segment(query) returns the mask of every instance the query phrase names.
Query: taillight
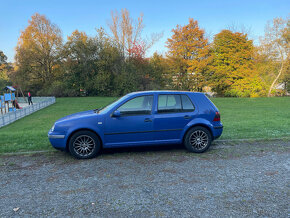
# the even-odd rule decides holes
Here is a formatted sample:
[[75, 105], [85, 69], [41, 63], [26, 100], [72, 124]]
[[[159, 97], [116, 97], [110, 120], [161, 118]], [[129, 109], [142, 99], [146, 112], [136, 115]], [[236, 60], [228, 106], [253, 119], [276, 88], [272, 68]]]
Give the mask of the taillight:
[[216, 112], [215, 116], [213, 121], [220, 121], [220, 113], [218, 112]]

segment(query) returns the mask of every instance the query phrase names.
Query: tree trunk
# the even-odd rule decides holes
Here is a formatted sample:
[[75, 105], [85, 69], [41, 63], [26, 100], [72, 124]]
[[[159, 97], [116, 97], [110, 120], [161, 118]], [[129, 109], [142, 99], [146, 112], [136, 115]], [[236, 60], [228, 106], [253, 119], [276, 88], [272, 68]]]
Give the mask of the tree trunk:
[[275, 84], [281, 75], [283, 70], [284, 61], [282, 61], [281, 67], [277, 76], [274, 80], [273, 83], [272, 83], [268, 93], [268, 97], [272, 96], [271, 95], [271, 92]]

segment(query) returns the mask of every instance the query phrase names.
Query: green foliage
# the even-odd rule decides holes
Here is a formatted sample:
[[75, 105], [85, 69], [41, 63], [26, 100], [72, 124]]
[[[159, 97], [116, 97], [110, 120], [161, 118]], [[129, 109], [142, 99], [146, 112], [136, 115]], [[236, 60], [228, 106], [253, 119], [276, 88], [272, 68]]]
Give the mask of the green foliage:
[[212, 49], [213, 61], [210, 67], [212, 74], [210, 78], [211, 80], [211, 85], [216, 92], [220, 95], [240, 97], [251, 97], [265, 95], [265, 86], [262, 81], [258, 76], [258, 72], [256, 71], [253, 59], [254, 53], [254, 48], [252, 40], [248, 40], [247, 35], [240, 33], [234, 33], [228, 30], [224, 30], [215, 36]]
[[169, 65], [168, 60], [164, 59], [162, 55], [160, 55], [155, 52], [149, 61], [150, 61], [151, 70], [150, 73], [151, 77], [153, 78], [154, 86], [152, 89], [160, 89], [164, 88], [168, 89], [172, 89], [171, 83], [172, 84], [173, 83], [172, 76], [171, 72], [170, 74], [170, 69]]
[[7, 56], [3, 53], [4, 52], [0, 50], [0, 65], [8, 63], [7, 62]]
[[10, 85], [9, 79], [8, 77], [8, 73], [12, 68], [11, 64], [7, 62], [7, 56], [3, 53], [4, 52], [0, 50], [0, 90], [2, 90], [5, 86]]
[[53, 150], [49, 142], [47, 137], [47, 133], [52, 126], [54, 122], [64, 116], [81, 111], [92, 109], [99, 108], [112, 102], [117, 98], [107, 97], [81, 97], [79, 98], [57, 98], [55, 104], [36, 112], [13, 123], [0, 129], [0, 153], [7, 152], [24, 151], [47, 150]]

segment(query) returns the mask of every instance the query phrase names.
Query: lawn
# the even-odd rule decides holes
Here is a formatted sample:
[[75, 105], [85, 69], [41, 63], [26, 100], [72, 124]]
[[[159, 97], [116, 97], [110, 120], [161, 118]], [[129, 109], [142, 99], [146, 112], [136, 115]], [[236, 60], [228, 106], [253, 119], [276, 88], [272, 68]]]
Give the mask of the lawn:
[[[221, 112], [221, 118], [224, 125], [224, 131], [221, 139], [242, 139], [247, 138], [254, 139], [261, 138], [266, 139], [286, 137], [290, 139], [290, 97], [277, 97], [275, 98], [216, 98], [212, 99]], [[115, 100], [117, 98], [109, 97], [83, 97], [81, 98], [58, 98], [55, 104], [32, 114], [7, 126], [0, 129], [0, 153], [20, 151], [49, 150], [53, 150], [50, 145], [47, 136], [48, 131], [56, 120], [66, 115], [80, 111], [98, 108], [107, 104]]]

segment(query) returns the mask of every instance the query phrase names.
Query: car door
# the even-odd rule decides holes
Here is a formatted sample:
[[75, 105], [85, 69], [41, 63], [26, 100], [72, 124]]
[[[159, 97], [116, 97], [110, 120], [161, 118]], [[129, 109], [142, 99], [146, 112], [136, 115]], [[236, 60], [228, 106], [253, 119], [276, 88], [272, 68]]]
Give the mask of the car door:
[[157, 140], [169, 140], [176, 141], [180, 140], [182, 132], [185, 126], [196, 116], [196, 112], [193, 104], [188, 96], [184, 94], [180, 95], [181, 94], [159, 94], [157, 102], [157, 111], [154, 116], [154, 132], [155, 130], [154, 139]]
[[105, 123], [105, 133], [104, 133], [106, 145], [114, 147], [136, 145], [145, 143], [153, 140], [153, 118], [152, 113], [153, 101], [154, 95], [144, 95], [142, 96], [135, 97], [127, 101], [117, 108], [116, 110], [120, 112], [120, 116], [115, 117], [111, 115], [107, 115]]

